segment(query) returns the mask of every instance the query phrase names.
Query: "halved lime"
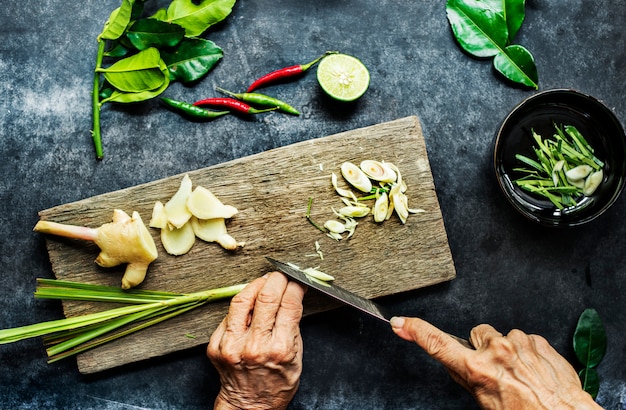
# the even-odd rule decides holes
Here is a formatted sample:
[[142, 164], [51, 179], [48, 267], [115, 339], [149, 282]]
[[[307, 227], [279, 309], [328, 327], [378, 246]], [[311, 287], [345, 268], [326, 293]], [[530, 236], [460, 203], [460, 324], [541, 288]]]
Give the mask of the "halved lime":
[[354, 101], [363, 95], [369, 86], [370, 78], [369, 72], [363, 63], [356, 58], [345, 54], [330, 54], [322, 59], [319, 64], [317, 70], [317, 79], [322, 89], [331, 97], [340, 101]]

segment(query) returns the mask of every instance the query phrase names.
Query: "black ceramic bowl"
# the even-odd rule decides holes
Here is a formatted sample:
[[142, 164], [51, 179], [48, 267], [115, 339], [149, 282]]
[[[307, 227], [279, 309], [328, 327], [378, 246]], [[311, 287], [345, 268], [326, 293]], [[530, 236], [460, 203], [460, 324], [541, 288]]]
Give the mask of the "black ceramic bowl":
[[[521, 102], [504, 120], [496, 134], [494, 148], [494, 164], [497, 181], [505, 196], [515, 209], [525, 217], [542, 225], [556, 227], [576, 226], [591, 221], [607, 210], [618, 198], [624, 187], [626, 175], [626, 137], [621, 123], [612, 111], [595, 98], [570, 89], [556, 89], [537, 93]], [[532, 147], [536, 145], [531, 133], [532, 129], [544, 138], [552, 137], [555, 131], [554, 124], [575, 126], [595, 150], [595, 155], [605, 163], [603, 182], [593, 194], [580, 200], [577, 205], [560, 210], [548, 200], [530, 193], [518, 187], [512, 182], [523, 175], [513, 170], [524, 166], [514, 155], [521, 154], [534, 159], [536, 156]]]

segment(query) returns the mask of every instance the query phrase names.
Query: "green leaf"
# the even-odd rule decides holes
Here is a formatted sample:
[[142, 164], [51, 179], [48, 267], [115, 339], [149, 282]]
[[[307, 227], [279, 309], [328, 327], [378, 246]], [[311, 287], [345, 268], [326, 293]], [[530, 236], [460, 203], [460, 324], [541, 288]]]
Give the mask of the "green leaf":
[[166, 65], [163, 61], [161, 68], [162, 73], [164, 73], [164, 82], [159, 88], [137, 92], [123, 92], [119, 90], [115, 90], [108, 98], [102, 100], [101, 104], [108, 102], [127, 103], [131, 103], [148, 100], [156, 97], [165, 91], [169, 85], [170, 81]]
[[537, 89], [538, 87], [538, 76], [533, 57], [527, 49], [519, 45], [512, 45], [505, 48], [495, 56], [493, 63], [496, 70], [512, 81]]
[[148, 90], [152, 90], [161, 86], [164, 82], [163, 75], [160, 68], [161, 60], [159, 52], [156, 48], [149, 48], [132, 56], [120, 60], [107, 68], [102, 68], [98, 71], [103, 73], [107, 81], [116, 88], [121, 91], [128, 92], [139, 92]]
[[223, 20], [230, 14], [235, 3], [235, 0], [205, 0], [198, 3], [191, 0], [172, 0], [167, 10], [167, 21], [175, 23], [183, 27], [189, 37], [199, 36], [211, 26]]
[[578, 374], [582, 384], [583, 390], [590, 394], [595, 401], [599, 390], [600, 383], [598, 374], [595, 368], [584, 368]]
[[174, 47], [185, 37], [185, 30], [180, 26], [176, 24], [168, 23], [159, 20], [148, 18], [136, 20], [127, 31], [126, 36], [134, 47], [139, 50], [144, 50], [150, 47], [162, 48], [163, 47]]
[[588, 368], [593, 368], [597, 366], [603, 358], [606, 352], [607, 340], [605, 331], [599, 315], [595, 309], [586, 309], [580, 316], [573, 338], [573, 346], [577, 357], [581, 363]]
[[112, 11], [107, 22], [104, 25], [102, 33], [98, 37], [98, 41], [102, 40], [114, 40], [122, 36], [126, 30], [131, 20], [133, 9], [134, 0], [123, 0], [121, 6]]
[[213, 41], [197, 38], [183, 40], [174, 52], [162, 51], [161, 55], [167, 66], [170, 74], [170, 79], [174, 81], [177, 80], [186, 83], [198, 80], [208, 73], [218, 62], [223, 56], [222, 50]]
[[506, 0], [505, 9], [506, 14], [505, 18], [507, 23], [508, 30], [509, 40], [512, 44], [514, 38], [521, 27], [525, 17], [525, 0]]
[[451, 26], [453, 32], [461, 47], [467, 52], [477, 57], [491, 57], [497, 54], [507, 45], [508, 37], [507, 24], [502, 14], [495, 11], [491, 8], [489, 4], [479, 0], [448, 0], [446, 6], [447, 17]]
[[119, 41], [115, 41], [112, 46], [111, 48], [104, 52], [103, 56], [115, 58], [120, 58], [126, 56], [130, 51], [129, 49], [120, 42]]
[[503, 16], [506, 22], [508, 31], [508, 38], [509, 44], [512, 43], [515, 36], [519, 30], [525, 18], [525, 0], [482, 0], [486, 3], [495, 11]]

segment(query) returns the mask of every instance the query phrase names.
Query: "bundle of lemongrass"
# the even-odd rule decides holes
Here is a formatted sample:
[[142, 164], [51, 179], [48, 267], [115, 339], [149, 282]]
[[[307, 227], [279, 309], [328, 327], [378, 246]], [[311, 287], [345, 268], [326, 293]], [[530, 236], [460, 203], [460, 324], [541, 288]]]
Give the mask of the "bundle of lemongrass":
[[84, 301], [97, 301], [123, 303], [128, 305], [100, 312], [8, 329], [0, 329], [0, 344], [10, 343], [34, 337], [43, 336], [45, 344], [49, 346], [46, 350], [49, 358], [49, 363], [83, 352], [179, 315], [209, 302], [232, 297], [244, 288], [244, 284], [186, 294], [144, 290], [124, 290], [114, 287], [48, 279], [37, 279], [38, 284], [34, 296], [38, 298]]

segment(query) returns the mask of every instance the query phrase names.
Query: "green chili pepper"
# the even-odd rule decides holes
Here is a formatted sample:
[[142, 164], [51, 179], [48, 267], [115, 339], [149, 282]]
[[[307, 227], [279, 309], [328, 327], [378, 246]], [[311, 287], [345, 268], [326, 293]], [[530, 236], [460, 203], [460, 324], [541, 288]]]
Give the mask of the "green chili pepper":
[[278, 111], [298, 116], [300, 112], [289, 104], [273, 97], [258, 93], [234, 93], [216, 86], [216, 90], [232, 97], [253, 105], [265, 107], [277, 107]]
[[180, 113], [184, 114], [191, 118], [206, 120], [210, 120], [229, 114], [229, 111], [214, 111], [205, 109], [186, 102], [180, 101], [175, 100], [167, 98], [160, 98], [166, 105], [173, 108]]

